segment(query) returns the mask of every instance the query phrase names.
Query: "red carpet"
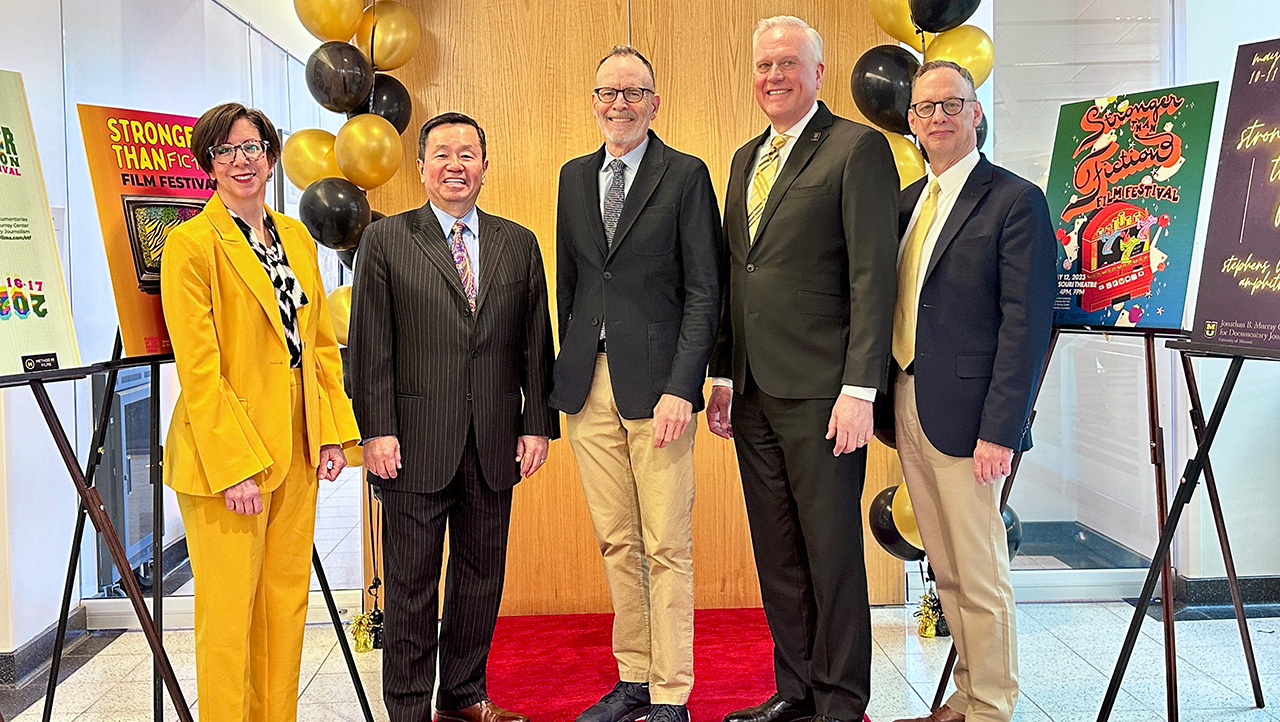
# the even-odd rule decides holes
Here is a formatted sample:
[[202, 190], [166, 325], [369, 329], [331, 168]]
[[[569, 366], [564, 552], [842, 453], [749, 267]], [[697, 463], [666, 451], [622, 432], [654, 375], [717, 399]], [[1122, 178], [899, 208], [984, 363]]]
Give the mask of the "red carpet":
[[[617, 667], [611, 651], [611, 614], [500, 617], [488, 663], [488, 692], [498, 705], [530, 715], [531, 722], [571, 722], [617, 682]], [[772, 643], [763, 611], [759, 609], [699, 610], [695, 615], [695, 684], [688, 704], [693, 722], [719, 722], [726, 713], [761, 702], [774, 691]]]

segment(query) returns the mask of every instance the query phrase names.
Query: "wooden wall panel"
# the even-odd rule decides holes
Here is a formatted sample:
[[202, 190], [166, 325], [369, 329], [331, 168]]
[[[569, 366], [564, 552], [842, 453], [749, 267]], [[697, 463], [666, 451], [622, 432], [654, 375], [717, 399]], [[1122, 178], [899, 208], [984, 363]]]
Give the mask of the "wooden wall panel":
[[[416, 127], [438, 111], [457, 110], [473, 115], [487, 130], [490, 165], [479, 206], [532, 228], [540, 240], [550, 282], [554, 290], [554, 219], [559, 166], [570, 158], [593, 151], [602, 143], [591, 112], [590, 95], [597, 61], [614, 44], [631, 42], [654, 62], [662, 105], [653, 127], [669, 144], [707, 160], [718, 193], [722, 196], [732, 151], [767, 125], [751, 92], [751, 31], [757, 17], [791, 11], [813, 24], [824, 35], [827, 70], [820, 97], [838, 114], [858, 118], [848, 91], [849, 69], [864, 49], [887, 39], [876, 30], [864, 1], [766, 2], [719, 0], [694, 5], [671, 0], [405, 0], [422, 21], [425, 42], [410, 64], [394, 72], [414, 96], [416, 114], [404, 140], [404, 167], [391, 182], [369, 194], [374, 208], [388, 214], [421, 205], [426, 199], [416, 174]], [[503, 614], [528, 614], [609, 611], [608, 593], [570, 446], [563, 440], [553, 442], [547, 467], [515, 489]], [[694, 515], [695, 586], [699, 608], [757, 606], [760, 601], [733, 445], [711, 434], [700, 417], [696, 445], [698, 489]], [[873, 603], [901, 603], [904, 594], [901, 563], [885, 555], [869, 538], [868, 563]], [[901, 479], [893, 453], [879, 446], [872, 453], [864, 504], [880, 488]]]

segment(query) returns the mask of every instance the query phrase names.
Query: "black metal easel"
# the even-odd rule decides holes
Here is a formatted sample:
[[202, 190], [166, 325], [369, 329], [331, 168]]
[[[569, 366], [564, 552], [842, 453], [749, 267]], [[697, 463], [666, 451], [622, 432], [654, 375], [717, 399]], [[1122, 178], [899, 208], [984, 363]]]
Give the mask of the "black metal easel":
[[[1147, 611], [1161, 567], [1167, 567], [1169, 550], [1183, 512], [1190, 499], [1203, 472], [1205, 476], [1220, 543], [1224, 554], [1232, 596], [1253, 688], [1256, 706], [1260, 708], [1264, 705], [1256, 664], [1240, 597], [1224, 521], [1209, 461], [1209, 454], [1245, 358], [1279, 360], [1280, 354], [1273, 356], [1261, 353], [1242, 354], [1239, 348], [1174, 340], [1166, 345], [1180, 352], [1190, 394], [1192, 423], [1197, 442], [1196, 454], [1186, 465], [1171, 506], [1164, 518], [1160, 538], [1115, 667], [1099, 712], [1098, 722], [1107, 722], [1113, 708]], [[1198, 389], [1190, 362], [1189, 355], [1231, 359], [1228, 370], [1208, 420], [1204, 420]], [[1165, 612], [1166, 635], [1172, 624], [1171, 615]], [[1171, 710], [1171, 719], [1176, 719], [1176, 705]]]
[[[163, 580], [163, 493], [161, 487], [161, 448], [159, 436], [159, 365], [174, 360], [171, 354], [122, 358], [122, 341], [118, 331], [111, 360], [83, 367], [0, 377], [0, 389], [29, 384], [80, 497], [45, 696], [43, 722], [50, 722], [52, 714], [86, 519], [91, 521], [106, 543], [114, 565], [120, 575], [122, 588], [133, 607], [152, 653], [154, 665], [154, 688], [153, 711], [156, 722], [163, 721], [163, 691], [167, 689], [180, 722], [194, 722], [162, 642]], [[140, 366], [151, 366], [150, 433], [150, 459], [149, 475], [153, 493], [153, 532], [152, 536], [153, 572], [152, 601], [154, 612], [148, 611], [141, 586], [133, 574], [128, 558], [97, 491], [94, 480], [102, 455], [118, 370]], [[82, 470], [45, 388], [47, 382], [81, 379], [101, 371], [107, 374], [102, 403], [94, 426], [86, 467]], [[313, 565], [366, 722], [373, 722], [373, 715], [319, 556], [313, 545]]]

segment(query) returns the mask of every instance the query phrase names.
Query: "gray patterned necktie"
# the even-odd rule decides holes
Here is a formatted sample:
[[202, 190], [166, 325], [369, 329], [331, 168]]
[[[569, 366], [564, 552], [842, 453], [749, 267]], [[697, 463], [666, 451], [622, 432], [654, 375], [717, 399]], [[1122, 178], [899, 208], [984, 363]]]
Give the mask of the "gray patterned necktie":
[[611, 247], [625, 199], [625, 174], [626, 164], [620, 159], [614, 159], [608, 166], [613, 175], [604, 198], [602, 216], [608, 244]]

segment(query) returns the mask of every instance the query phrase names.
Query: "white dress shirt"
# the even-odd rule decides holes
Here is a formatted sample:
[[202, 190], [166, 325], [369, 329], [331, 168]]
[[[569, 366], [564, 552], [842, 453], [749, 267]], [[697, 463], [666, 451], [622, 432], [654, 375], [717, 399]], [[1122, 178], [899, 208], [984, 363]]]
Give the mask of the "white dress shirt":
[[[620, 157], [625, 165], [624, 171], [624, 198], [629, 192], [649, 142], [649, 138], [647, 134], [638, 146]], [[605, 196], [612, 181], [613, 174], [609, 167], [613, 160], [617, 159], [606, 150], [602, 165], [598, 174], [598, 183], [601, 214], [603, 218]]]
[[[931, 166], [926, 177], [926, 192], [922, 192], [914, 209], [904, 237], [909, 237], [913, 230], [927, 196], [927, 185], [936, 178], [939, 185], [939, 192], [933, 223], [923, 242], [919, 259], [920, 263], [915, 272], [916, 294], [917, 300], [924, 280], [925, 271], [933, 254], [940, 233], [954, 206], [960, 192], [981, 157], [976, 148], [940, 175], [935, 175]], [[905, 245], [900, 243], [898, 258], [901, 263], [903, 249]]]
[[442, 228], [447, 243], [452, 249], [452, 235], [454, 223], [460, 220], [466, 225], [463, 234], [463, 244], [470, 262], [478, 292], [480, 281], [479, 246], [478, 239], [478, 215], [475, 205], [462, 217], [458, 218], [437, 208], [431, 203], [431, 208]]
[[[816, 100], [812, 107], [800, 121], [781, 133], [789, 136], [786, 142], [778, 151], [779, 159], [778, 166], [780, 172], [784, 168], [791, 151], [794, 147], [799, 136], [812, 119], [819, 107]], [[841, 394], [850, 396], [866, 401], [874, 401], [876, 394], [876, 388], [848, 385], [844, 385], [841, 389]], [[752, 169], [757, 166], [763, 153], [767, 152], [773, 139], [780, 134], [771, 124], [769, 131], [769, 135], [757, 150], [753, 158]], [[722, 386], [733, 387], [732, 379], [719, 377], [713, 377], [712, 382], [713, 386]], [[751, 183], [747, 183], [746, 193], [749, 201], [751, 189]]]

